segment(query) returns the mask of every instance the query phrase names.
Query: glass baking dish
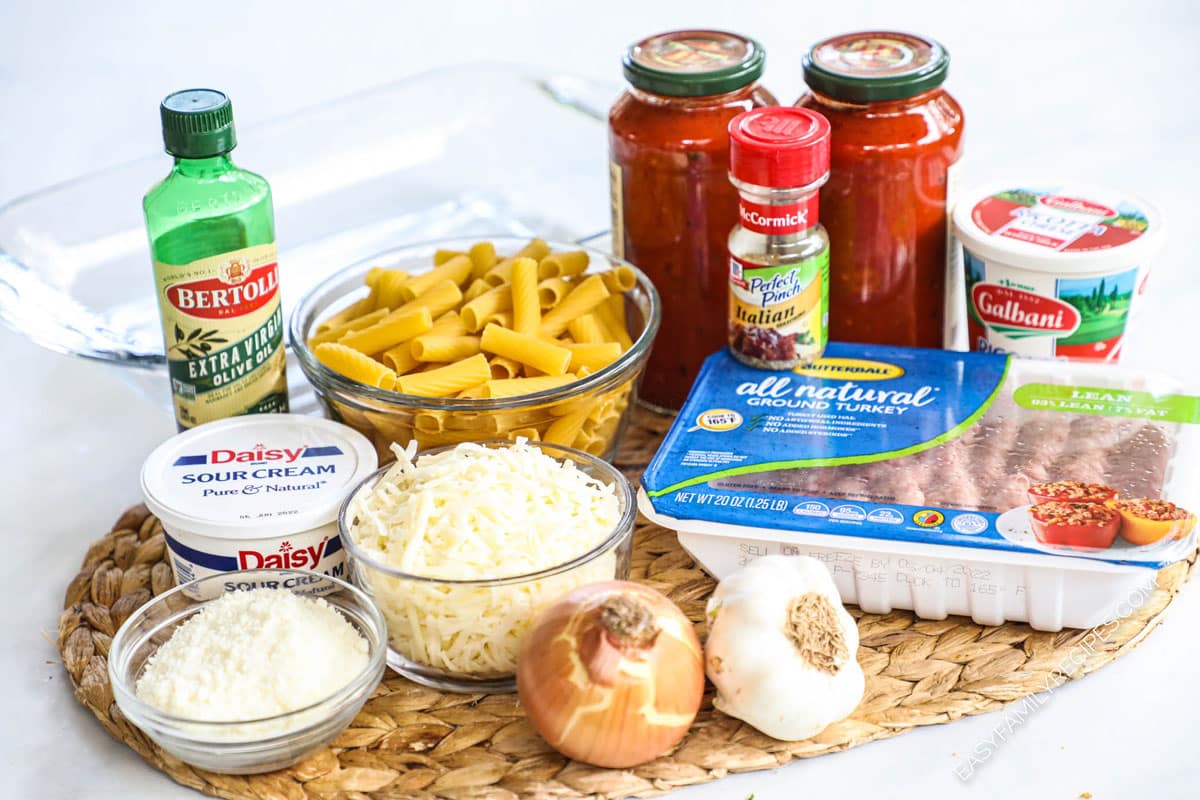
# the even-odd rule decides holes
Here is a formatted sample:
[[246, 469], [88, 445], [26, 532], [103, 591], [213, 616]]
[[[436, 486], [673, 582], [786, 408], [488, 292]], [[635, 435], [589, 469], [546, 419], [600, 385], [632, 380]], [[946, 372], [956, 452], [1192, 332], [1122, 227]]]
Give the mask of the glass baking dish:
[[[396, 246], [450, 236], [535, 235], [562, 240], [604, 240], [608, 217], [605, 116], [618, 88], [567, 75], [542, 75], [525, 67], [484, 63], [433, 71], [240, 130], [236, 162], [267, 177], [274, 191], [284, 311], [330, 272]], [[141, 210], [142, 194], [168, 172], [170, 159], [161, 153], [21, 197], [0, 208], [0, 320], [50, 350], [113, 364], [127, 381], [169, 409], [160, 324], [153, 292], [151, 261]], [[293, 411], [313, 411], [316, 402], [293, 357], [288, 371]]]

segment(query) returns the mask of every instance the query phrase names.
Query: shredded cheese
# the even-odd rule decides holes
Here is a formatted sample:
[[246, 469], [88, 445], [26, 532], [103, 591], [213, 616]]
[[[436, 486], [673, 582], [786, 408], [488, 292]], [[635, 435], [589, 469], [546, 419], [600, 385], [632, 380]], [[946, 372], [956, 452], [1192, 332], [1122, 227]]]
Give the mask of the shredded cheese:
[[525, 575], [555, 567], [591, 551], [608, 537], [619, 521], [620, 509], [614, 487], [587, 475], [570, 462], [556, 460], [522, 440], [509, 447], [492, 448], [466, 442], [447, 452], [414, 458], [414, 452], [392, 445], [398, 461], [376, 485], [351, 499], [348, 534], [373, 560], [405, 573], [435, 581], [391, 577], [367, 566], [364, 573], [387, 621], [392, 646], [411, 660], [453, 673], [483, 676], [511, 674], [515, 669], [519, 644], [533, 617], [544, 607], [577, 585], [615, 577], [616, 555], [611, 551], [567, 572], [545, 578], [499, 585], [438, 583], [436, 579], [482, 581]]

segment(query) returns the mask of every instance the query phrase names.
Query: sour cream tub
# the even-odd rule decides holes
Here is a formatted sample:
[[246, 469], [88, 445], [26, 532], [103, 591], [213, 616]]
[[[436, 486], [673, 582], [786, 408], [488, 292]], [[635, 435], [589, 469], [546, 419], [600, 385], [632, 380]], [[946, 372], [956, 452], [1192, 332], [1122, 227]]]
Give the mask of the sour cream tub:
[[177, 583], [182, 584], [207, 576], [247, 569], [267, 568], [308, 570], [335, 577], [344, 577], [345, 559], [335, 520], [346, 493], [377, 468], [377, 451], [363, 435], [337, 422], [304, 415], [243, 415], [209, 423], [172, 437], [152, 452], [142, 468], [141, 485], [147, 507], [161, 520]]
[[955, 233], [962, 246], [970, 350], [1048, 358], [1117, 361], [1129, 321], [1145, 288], [1151, 263], [1165, 242], [1165, 224], [1161, 214], [1147, 202], [1135, 196], [1100, 187], [1069, 183], [1009, 183], [969, 192], [952, 213]]

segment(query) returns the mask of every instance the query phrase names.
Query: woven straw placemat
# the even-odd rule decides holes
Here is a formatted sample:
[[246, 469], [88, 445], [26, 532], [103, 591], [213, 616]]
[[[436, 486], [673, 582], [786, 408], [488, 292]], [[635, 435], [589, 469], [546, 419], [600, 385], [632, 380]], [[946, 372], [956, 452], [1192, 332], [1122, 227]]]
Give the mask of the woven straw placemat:
[[[128, 510], [107, 533], [90, 547], [77, 577], [69, 584], [59, 625], [58, 646], [78, 697], [112, 735], [178, 782], [215, 796], [240, 800], [303, 800], [307, 798], [493, 800], [597, 798], [601, 800], [661, 794], [677, 787], [716, 780], [732, 772], [772, 769], [795, 759], [838, 751], [926, 726], [999, 709], [1005, 704], [1092, 672], [1136, 646], [1159, 622], [1191, 571], [1195, 558], [1160, 571], [1155, 589], [1135, 614], [1093, 631], [1036, 632], [1021, 623], [985, 628], [961, 617], [940, 621], [920, 621], [907, 611], [875, 616], [853, 609], [862, 642], [857, 656], [868, 677], [864, 699], [852, 716], [804, 742], [778, 742], [711, 708], [711, 692], [689, 734], [673, 753], [631, 770], [607, 770], [571, 762], [550, 749], [530, 727], [514, 695], [455, 695], [424, 688], [390, 673], [353, 723], [331, 746], [290, 769], [258, 776], [226, 776], [192, 768], [162, 751], [123, 717], [113, 700], [105, 659], [113, 632], [137, 607], [174, 584], [159, 522], [141, 506]], [[643, 522], [636, 530], [632, 577], [665, 592], [698, 624], [714, 583], [678, 545], [674, 533]], [[632, 477], [641, 473], [671, 420], [639, 410], [616, 463]]]

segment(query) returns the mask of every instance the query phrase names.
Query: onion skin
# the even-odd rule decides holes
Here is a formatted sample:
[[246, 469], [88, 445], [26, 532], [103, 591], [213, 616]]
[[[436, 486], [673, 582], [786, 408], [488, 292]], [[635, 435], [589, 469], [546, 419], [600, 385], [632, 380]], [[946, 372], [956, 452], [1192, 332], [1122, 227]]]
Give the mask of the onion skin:
[[[575, 760], [602, 767], [626, 769], [665, 754], [683, 738], [699, 710], [704, 690], [704, 667], [701, 647], [691, 623], [667, 597], [652, 589], [629, 581], [609, 581], [576, 588], [539, 615], [522, 642], [516, 678], [521, 702], [534, 728], [559, 752]], [[651, 627], [637, 624], [649, 620]]]

